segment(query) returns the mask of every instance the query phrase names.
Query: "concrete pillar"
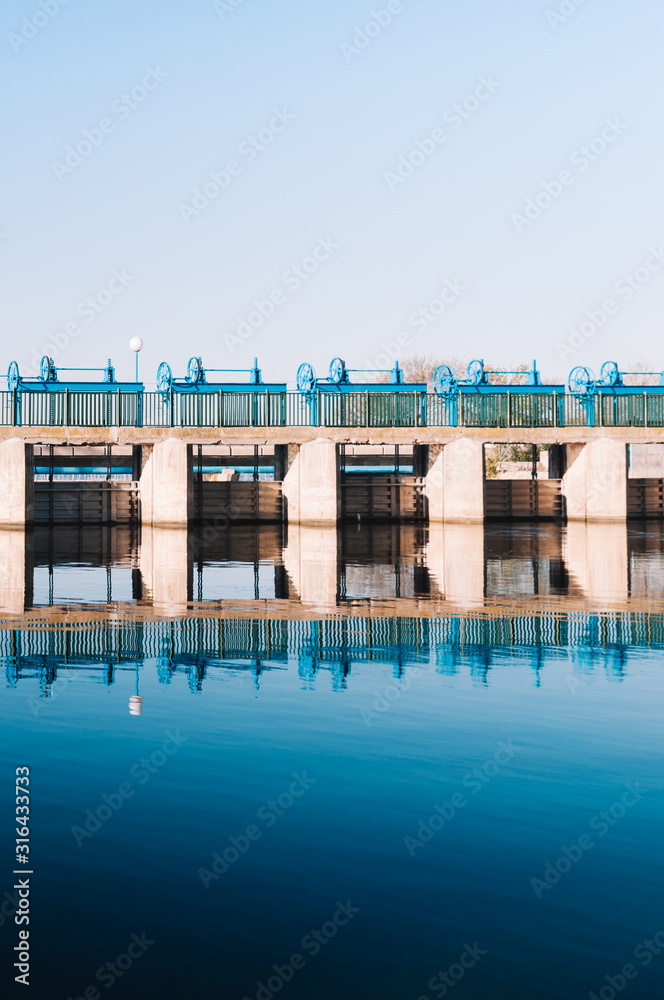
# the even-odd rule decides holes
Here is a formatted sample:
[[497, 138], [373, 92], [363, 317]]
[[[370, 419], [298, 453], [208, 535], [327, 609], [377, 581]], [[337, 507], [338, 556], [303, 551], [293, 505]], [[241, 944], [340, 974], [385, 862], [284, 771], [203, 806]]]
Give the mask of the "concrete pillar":
[[14, 438], [0, 444], [0, 525], [22, 526], [34, 520], [34, 471], [33, 446], [26, 444], [22, 439]]
[[142, 445], [140, 485], [141, 511], [142, 523], [166, 526], [186, 525], [193, 515], [193, 483], [191, 446], [177, 439], [169, 439], [152, 445]]
[[275, 450], [275, 481], [282, 481], [282, 493], [284, 500], [287, 522], [295, 524], [299, 522], [300, 500], [300, 445], [279, 445]]
[[292, 588], [303, 603], [314, 605], [318, 608], [332, 608], [336, 606], [338, 594], [338, 537], [336, 525], [289, 525], [287, 544], [283, 553], [283, 562]]
[[428, 452], [428, 457], [424, 490], [427, 503], [429, 523], [442, 522], [444, 515], [443, 490], [444, 474], [444, 445], [429, 445]]
[[26, 534], [23, 528], [16, 527], [0, 529], [0, 608], [4, 612], [20, 616], [24, 611], [26, 602]]
[[286, 471], [283, 480], [283, 494], [287, 503], [287, 515], [289, 523], [317, 524], [322, 523], [337, 523], [341, 513], [340, 482], [338, 449], [335, 442], [323, 439], [319, 439], [298, 446], [287, 445]]
[[483, 442], [461, 438], [446, 445], [429, 445], [428, 465], [425, 486], [429, 521], [484, 522], [484, 485], [485, 475]]
[[439, 523], [430, 524], [425, 556], [426, 563], [433, 586], [446, 601], [462, 606], [475, 606], [483, 604], [485, 573], [484, 524]]
[[565, 472], [562, 478], [562, 493], [565, 499], [566, 515], [568, 520], [582, 520], [621, 521], [627, 518], [627, 456], [625, 443], [619, 440], [603, 438], [584, 444], [571, 444], [566, 446]]
[[626, 521], [611, 523], [570, 521], [564, 530], [563, 541], [563, 556], [570, 579], [570, 597], [574, 597], [574, 590], [578, 588], [587, 599], [611, 605], [628, 599], [628, 550]]
[[181, 613], [185, 611], [192, 594], [193, 568], [193, 550], [189, 543], [189, 535], [186, 527], [173, 528], [144, 525], [141, 532], [141, 541], [139, 559], [143, 595], [157, 608], [165, 613]]

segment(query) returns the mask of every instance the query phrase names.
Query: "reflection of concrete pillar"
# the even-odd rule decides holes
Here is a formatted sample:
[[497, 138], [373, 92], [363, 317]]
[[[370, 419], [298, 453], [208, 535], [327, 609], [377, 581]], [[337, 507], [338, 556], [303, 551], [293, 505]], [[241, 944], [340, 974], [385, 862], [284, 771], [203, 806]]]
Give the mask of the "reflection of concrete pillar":
[[625, 601], [628, 596], [628, 567], [627, 522], [617, 523], [579, 522], [570, 521], [566, 526], [563, 537], [563, 557], [572, 582], [579, 587], [587, 598], [608, 602]]
[[139, 562], [143, 586], [143, 595], [155, 605], [168, 610], [179, 611], [185, 608], [192, 592], [193, 566], [188, 539], [188, 532], [186, 528], [153, 527], [145, 524], [142, 529]]
[[562, 493], [565, 498], [567, 519], [572, 520], [625, 520], [627, 515], [627, 459], [625, 442], [604, 438], [584, 444], [570, 444], [566, 446], [566, 470], [562, 480]]
[[0, 607], [3, 612], [20, 615], [25, 610], [26, 596], [26, 532], [18, 528], [0, 530]]
[[142, 447], [140, 489], [142, 522], [146, 524], [165, 525], [186, 525], [190, 519], [193, 509], [193, 484], [191, 446], [179, 440], [170, 439]]
[[338, 592], [338, 546], [336, 525], [317, 526], [299, 525], [288, 525], [288, 541], [283, 553], [283, 562], [291, 584], [302, 602], [322, 607], [336, 607]]
[[287, 470], [283, 480], [283, 494], [287, 501], [289, 523], [336, 523], [340, 516], [339, 466], [338, 449], [335, 442], [321, 439], [302, 444], [297, 450], [294, 446], [288, 446]]
[[429, 529], [429, 538], [426, 548], [425, 557], [432, 583], [442, 596], [448, 601], [463, 605], [473, 605], [482, 604], [484, 597], [484, 525], [478, 524], [433, 523]]
[[22, 525], [34, 521], [34, 473], [33, 446], [25, 444], [23, 440], [16, 438], [0, 443], [0, 525]]
[[443, 520], [448, 521], [471, 522], [484, 522], [484, 447], [481, 441], [461, 438], [443, 446]]

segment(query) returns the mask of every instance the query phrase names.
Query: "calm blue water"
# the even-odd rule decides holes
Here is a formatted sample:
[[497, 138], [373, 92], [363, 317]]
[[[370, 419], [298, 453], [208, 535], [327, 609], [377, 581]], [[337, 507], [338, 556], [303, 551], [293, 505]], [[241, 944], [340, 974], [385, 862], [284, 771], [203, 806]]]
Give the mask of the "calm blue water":
[[[473, 1000], [589, 998], [630, 962], [636, 973], [623, 992], [631, 1000], [661, 997], [664, 968], [662, 891], [664, 620], [642, 612], [626, 614], [448, 616], [432, 620], [365, 617], [318, 622], [207, 621], [140, 625], [127, 621], [87, 627], [1, 631], [0, 652], [7, 678], [1, 697], [3, 802], [11, 801], [15, 766], [30, 765], [33, 797], [31, 947], [34, 956], [31, 993], [18, 986], [14, 993], [47, 999], [93, 996], [173, 998], [287, 1000], [418, 1000], [443, 996]], [[2, 823], [3, 891], [12, 892], [13, 832], [9, 818]], [[9, 956], [17, 935], [6, 906], [0, 921], [5, 983], [12, 980]], [[107, 967], [131, 944], [135, 957], [119, 979]], [[138, 689], [143, 714], [128, 711]]]

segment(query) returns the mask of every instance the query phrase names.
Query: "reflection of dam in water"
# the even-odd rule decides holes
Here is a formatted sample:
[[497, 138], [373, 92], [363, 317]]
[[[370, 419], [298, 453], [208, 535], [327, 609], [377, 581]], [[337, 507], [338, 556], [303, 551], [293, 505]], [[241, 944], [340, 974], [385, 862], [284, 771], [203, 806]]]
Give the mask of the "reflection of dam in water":
[[647, 527], [621, 523], [578, 523], [563, 526], [454, 524], [422, 526], [363, 524], [325, 527], [260, 525], [236, 526], [225, 531], [148, 528], [74, 526], [0, 531], [0, 613], [15, 616], [31, 609], [70, 605], [88, 609], [113, 607], [130, 614], [143, 608], [178, 616], [198, 604], [279, 603], [281, 616], [291, 617], [301, 605], [304, 611], [360, 608], [366, 602], [391, 601], [395, 615], [406, 601], [416, 602], [419, 609], [445, 603], [465, 607], [562, 597], [604, 608], [634, 600], [664, 598], [664, 527], [653, 524]]
[[[540, 685], [543, 670], [564, 671], [570, 689], [600, 677], [619, 682], [629, 671], [630, 655], [642, 658], [644, 650], [664, 647], [664, 616], [637, 612], [609, 613], [576, 612], [566, 616], [544, 614], [533, 616], [503, 614], [483, 617], [452, 615], [442, 618], [360, 618], [317, 620], [193, 619], [175, 622], [103, 622], [52, 628], [0, 629], [0, 658], [9, 688], [23, 681], [37, 681], [40, 695], [49, 698], [58, 679], [69, 679], [112, 686], [121, 674], [144, 676], [146, 669], [156, 674], [160, 684], [169, 684], [182, 675], [192, 691], [201, 691], [206, 678], [223, 679], [224, 672], [251, 674], [257, 687], [264, 671], [285, 669], [295, 660], [299, 677], [310, 686], [321, 672], [327, 672], [333, 690], [345, 689], [353, 671], [367, 667], [380, 668], [385, 681], [402, 682], [410, 668], [424, 665], [445, 676], [466, 672], [475, 681], [488, 685], [493, 667], [525, 665], [533, 671], [533, 684]], [[562, 650], [568, 650], [569, 660], [559, 657]]]

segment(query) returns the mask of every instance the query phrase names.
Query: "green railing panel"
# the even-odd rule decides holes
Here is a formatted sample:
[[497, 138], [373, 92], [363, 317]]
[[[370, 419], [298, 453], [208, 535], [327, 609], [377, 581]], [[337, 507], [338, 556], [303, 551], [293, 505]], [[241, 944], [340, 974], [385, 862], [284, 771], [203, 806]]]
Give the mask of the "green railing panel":
[[111, 391], [24, 391], [15, 394], [8, 391], [0, 393], [0, 425], [104, 427], [282, 427], [379, 428], [452, 427], [457, 426], [499, 428], [607, 427], [664, 427], [664, 394], [597, 394], [586, 398], [548, 393], [453, 393], [441, 396], [417, 392], [316, 392], [308, 396], [297, 392], [207, 392], [199, 393]]

